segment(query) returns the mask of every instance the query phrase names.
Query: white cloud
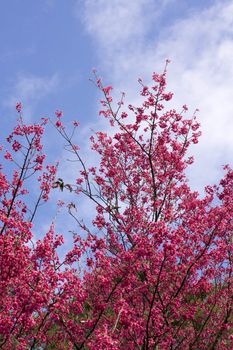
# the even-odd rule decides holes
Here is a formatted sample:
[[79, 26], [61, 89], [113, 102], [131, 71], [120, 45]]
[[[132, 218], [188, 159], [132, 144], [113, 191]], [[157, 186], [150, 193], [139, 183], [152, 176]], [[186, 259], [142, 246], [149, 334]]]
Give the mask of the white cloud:
[[85, 2], [86, 14], [85, 23], [89, 32], [95, 35], [101, 44], [106, 49], [114, 47], [114, 49], [119, 49], [134, 38], [142, 35], [148, 26], [148, 16], [143, 17], [141, 16], [143, 8], [151, 9], [154, 1], [147, 0], [130, 1], [126, 2], [123, 0], [114, 0], [106, 2], [105, 0], [98, 0], [96, 1], [88, 0]]
[[[169, 88], [175, 92], [174, 106], [178, 108], [187, 102], [191, 110], [199, 108], [203, 134], [200, 144], [193, 149], [196, 159], [196, 165], [191, 168], [190, 175], [193, 187], [200, 188], [207, 183], [217, 181], [221, 172], [221, 165], [231, 161], [231, 154], [233, 154], [233, 106], [232, 102], [233, 94], [232, 90], [233, 82], [233, 1], [217, 1], [207, 8], [189, 11], [184, 18], [177, 18], [170, 22], [165, 13], [167, 6], [176, 6], [176, 2], [170, 1], [159, 1], [161, 2], [135, 0], [124, 2], [120, 0], [108, 2], [86, 0], [84, 24], [97, 45], [100, 59], [100, 63], [106, 77], [119, 90], [126, 88], [133, 100], [137, 99], [134, 91], [137, 91], [136, 79], [139, 75], [147, 80], [152, 72], [161, 69], [166, 58], [170, 58], [174, 62], [169, 68], [168, 80]], [[155, 26], [157, 20], [161, 22], [161, 26]]]
[[16, 82], [12, 88], [9, 96], [5, 99], [4, 104], [6, 107], [10, 107], [12, 109], [15, 105], [18, 100], [23, 104], [24, 108], [24, 115], [27, 120], [30, 120], [35, 105], [39, 100], [51, 93], [57, 88], [59, 81], [57, 74], [55, 74], [49, 77], [45, 77], [30, 75], [19, 75]]
[[97, 45], [97, 49], [99, 52], [101, 68], [106, 67], [111, 71], [111, 76], [117, 78], [119, 74], [124, 74], [125, 71], [129, 71], [133, 58], [137, 59], [145, 49], [145, 37], [147, 33], [151, 28], [151, 24], [157, 20], [170, 2], [174, 0], [159, 0], [155, 2], [154, 0], [131, 0], [127, 1], [121, 0], [110, 0], [112, 1], [98, 0], [94, 1], [90, 0], [85, 0], [85, 13], [83, 20], [86, 29], [91, 35], [94, 41]]

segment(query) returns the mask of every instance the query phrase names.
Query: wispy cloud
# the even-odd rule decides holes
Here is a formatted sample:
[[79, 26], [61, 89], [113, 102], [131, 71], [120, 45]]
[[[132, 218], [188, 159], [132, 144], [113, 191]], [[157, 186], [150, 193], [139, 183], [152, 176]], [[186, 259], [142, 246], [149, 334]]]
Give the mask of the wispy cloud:
[[[199, 188], [208, 183], [216, 181], [221, 171], [221, 165], [231, 161], [233, 146], [232, 136], [233, 132], [233, 107], [232, 102], [233, 94], [232, 90], [233, 82], [233, 1], [215, 1], [212, 6], [195, 10], [195, 6], [186, 13], [185, 17], [178, 17], [172, 21], [166, 17], [165, 10], [177, 6], [175, 1], [164, 1], [156, 2], [148, 0], [144, 1], [115, 1], [107, 2], [100, 0], [95, 2], [89, 0], [85, 2], [85, 17], [84, 22], [88, 31], [97, 45], [99, 53], [101, 68], [108, 80], [112, 81], [115, 87], [121, 89], [125, 86], [132, 99], [136, 98], [134, 93], [137, 75], [147, 80], [153, 71], [161, 69], [166, 58], [170, 58], [173, 62], [169, 69], [169, 86], [175, 93], [174, 105], [178, 107], [186, 103], [193, 109], [199, 108], [203, 132], [203, 136], [199, 145], [193, 149], [196, 159], [196, 165], [191, 168], [190, 177], [194, 187]], [[161, 24], [156, 27], [156, 21]]]
[[49, 77], [45, 77], [30, 75], [19, 75], [16, 80], [15, 84], [11, 87], [9, 95], [4, 101], [4, 105], [12, 109], [17, 101], [21, 101], [24, 107], [24, 114], [26, 119], [29, 120], [33, 112], [35, 105], [44, 97], [52, 93], [58, 87], [59, 81], [58, 75], [56, 74]]
[[85, 0], [85, 14], [83, 20], [86, 29], [92, 37], [100, 57], [101, 69], [104, 66], [111, 71], [111, 75], [117, 79], [118, 75], [124, 74], [125, 71], [128, 71], [134, 57], [136, 61], [143, 52], [148, 43], [145, 42], [146, 37], [152, 26], [161, 15], [166, 7], [173, 0], [160, 0], [156, 1], [150, 0], [131, 0], [127, 1], [121, 0], [113, 0], [107, 2], [103, 0], [91, 1], [93, 0]]
[[144, 8], [150, 9], [150, 17], [152, 17], [153, 1], [147, 0], [130, 1], [126, 2], [123, 0], [114, 0], [107, 2], [104, 0], [99, 0], [95, 1], [87, 0], [85, 4], [86, 15], [84, 20], [88, 31], [95, 36], [103, 48], [110, 51], [121, 49], [133, 39], [131, 38], [141, 38], [148, 28], [149, 25], [148, 16], [141, 16]]

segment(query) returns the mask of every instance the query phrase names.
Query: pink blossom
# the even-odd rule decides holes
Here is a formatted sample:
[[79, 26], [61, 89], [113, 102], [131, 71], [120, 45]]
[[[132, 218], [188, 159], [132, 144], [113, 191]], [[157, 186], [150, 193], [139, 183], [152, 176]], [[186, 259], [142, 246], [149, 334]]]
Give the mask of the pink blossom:
[[19, 151], [22, 147], [22, 146], [18, 141], [14, 140], [12, 146], [12, 148], [15, 152]]
[[[233, 171], [228, 164], [224, 169], [224, 176], [218, 185], [207, 186], [201, 196], [188, 185], [187, 169], [194, 160], [190, 153], [201, 134], [195, 116], [185, 119], [173, 109], [166, 110], [161, 101], [170, 99], [171, 95], [166, 94], [166, 66], [161, 74], [154, 73], [152, 86], [141, 92], [141, 101], [137, 107], [130, 105], [124, 108], [120, 101], [115, 105], [119, 110], [112, 110], [109, 106], [109, 90], [101, 102], [101, 112], [110, 122], [111, 130], [97, 131], [90, 138], [94, 157], [86, 159], [79, 152], [72, 136], [76, 129], [71, 125], [71, 133], [62, 128], [59, 111], [56, 120], [58, 134], [62, 136], [67, 150], [72, 153], [72, 160], [77, 160], [74, 167], [66, 169], [63, 178], [57, 178], [58, 164], [45, 165], [42, 139], [45, 123], [27, 125], [20, 115], [19, 122], [7, 138], [9, 148], [19, 152], [12, 163], [5, 169], [5, 159], [0, 166], [0, 342], [1, 350], [42, 348], [103, 350], [138, 349], [203, 349], [229, 350], [233, 348], [232, 325], [232, 257]], [[65, 201], [55, 199], [57, 213], [50, 213], [52, 207], [40, 205], [50, 200], [52, 205], [51, 191], [56, 188], [63, 190], [54, 194], [71, 196], [58, 226], [56, 220]], [[3, 158], [13, 160], [8, 149], [5, 153], [0, 152]], [[78, 177], [75, 184], [70, 180], [70, 175]], [[42, 207], [42, 212], [35, 222], [35, 216]], [[50, 216], [51, 220], [44, 235], [44, 231]], [[58, 228], [65, 233], [64, 237], [57, 232]], [[87, 219], [82, 219], [82, 212]]]
[[102, 89], [105, 94], [108, 95], [109, 95], [112, 90], [113, 90], [112, 86], [105, 86], [107, 87], [103, 87], [103, 89]]
[[4, 157], [4, 158], [8, 160], [13, 161], [13, 160], [12, 156], [10, 152], [6, 150]]
[[57, 118], [61, 118], [63, 116], [63, 112], [59, 110], [57, 110], [56, 109], [55, 114], [57, 117]]
[[22, 105], [21, 102], [17, 102], [16, 105], [16, 109], [18, 113], [20, 113], [22, 109]]
[[77, 121], [73, 121], [73, 125], [76, 127], [77, 127], [81, 124]]
[[172, 99], [173, 95], [174, 94], [170, 92], [168, 93], [164, 93], [163, 96], [164, 100], [168, 101]]
[[57, 120], [55, 124], [59, 129], [62, 125], [62, 122], [59, 120]]

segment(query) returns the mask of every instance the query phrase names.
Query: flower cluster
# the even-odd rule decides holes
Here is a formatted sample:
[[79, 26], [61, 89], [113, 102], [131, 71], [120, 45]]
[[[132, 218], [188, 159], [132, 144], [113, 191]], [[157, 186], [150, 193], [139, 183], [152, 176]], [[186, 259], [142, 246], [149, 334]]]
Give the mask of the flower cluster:
[[[233, 259], [232, 223], [233, 211], [233, 172], [229, 165], [224, 168], [225, 175], [218, 186], [207, 186], [203, 197], [189, 187], [185, 169], [194, 161], [189, 152], [190, 145], [197, 143], [200, 136], [200, 126], [196, 119], [196, 114], [190, 115], [185, 104], [181, 113], [173, 109], [165, 110], [166, 104], [174, 95], [166, 90], [167, 60], [165, 69], [162, 74], [152, 73], [152, 86], [146, 85], [140, 80], [142, 102], [140, 106], [129, 105], [123, 112], [124, 93], [114, 109], [111, 96], [112, 86], [103, 86], [95, 71], [96, 84], [103, 94], [100, 114], [107, 118], [114, 129], [109, 132], [97, 132], [91, 136], [92, 150], [98, 154], [99, 164], [87, 166], [81, 155], [81, 150], [72, 140], [79, 122], [73, 122], [72, 133], [68, 133], [62, 123], [62, 111], [56, 111], [55, 127], [66, 142], [66, 148], [78, 161], [77, 177], [75, 185], [68, 184], [61, 178], [56, 179], [58, 164], [46, 166], [41, 139], [47, 119], [43, 119], [41, 124], [24, 125], [21, 113], [22, 106], [17, 102], [16, 109], [20, 114], [19, 123], [7, 139], [10, 150], [0, 150], [6, 160], [16, 167], [11, 175], [0, 166], [0, 348], [4, 350], [53, 349], [122, 350], [149, 349], [174, 350], [207, 349], [228, 350], [233, 348], [232, 328], [233, 324], [232, 305]], [[60, 259], [58, 251], [64, 242], [63, 236], [57, 234], [54, 221], [50, 226], [45, 236], [36, 240], [33, 236], [33, 220], [41, 202], [48, 202], [51, 191], [58, 189], [71, 192], [72, 200], [67, 206], [62, 199], [58, 201], [58, 208], [68, 209], [68, 213], [79, 227], [80, 235], [75, 230], [72, 248]], [[79, 216], [78, 205], [74, 199], [76, 195], [85, 197], [97, 207], [89, 228]], [[34, 185], [39, 187], [39, 197], [34, 207], [28, 208], [23, 199], [31, 193], [27, 178], [35, 179]]]

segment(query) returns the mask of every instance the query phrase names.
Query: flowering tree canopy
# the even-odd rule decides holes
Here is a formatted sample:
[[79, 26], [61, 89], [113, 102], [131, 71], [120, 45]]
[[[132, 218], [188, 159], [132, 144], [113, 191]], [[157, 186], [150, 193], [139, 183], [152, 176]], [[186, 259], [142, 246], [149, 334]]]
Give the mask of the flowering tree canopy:
[[[196, 116], [186, 117], [189, 113], [185, 104], [179, 114], [175, 109], [165, 111], [165, 103], [172, 99], [173, 94], [166, 91], [166, 67], [162, 74], [152, 73], [153, 86], [149, 87], [140, 80], [142, 102], [139, 108], [131, 105], [124, 109], [124, 93], [114, 108], [111, 86], [105, 86], [95, 73], [95, 83], [103, 94], [101, 114], [110, 121], [111, 132], [97, 132], [90, 137], [93, 151], [99, 153], [100, 163], [89, 166], [82, 157], [79, 148], [73, 141], [73, 136], [80, 123], [74, 121], [70, 135], [64, 125], [62, 112], [56, 111], [56, 120], [53, 124], [66, 142], [66, 147], [80, 163], [75, 184], [67, 184], [65, 179], [57, 178], [57, 165], [46, 165], [41, 139], [48, 120], [43, 118], [40, 124], [25, 125], [21, 113], [21, 103], [15, 105], [19, 115], [18, 123], [7, 139], [9, 148], [1, 147], [1, 153], [12, 169], [12, 175], [2, 166], [0, 170], [0, 210], [1, 230], [0, 243], [0, 349], [58, 349], [115, 350], [119, 349], [164, 350], [233, 349], [232, 284], [232, 264], [233, 172], [229, 166], [225, 166], [225, 175], [218, 185], [207, 186], [203, 197], [189, 188], [185, 170], [194, 161], [188, 152], [190, 145], [198, 143], [200, 132]], [[84, 195], [97, 206], [93, 219], [93, 226], [89, 227], [75, 215], [75, 202], [68, 203], [67, 208], [80, 232], [74, 235], [72, 248], [61, 261], [56, 249], [63, 244], [63, 237], [56, 234], [54, 221], [43, 239], [35, 241], [32, 234], [34, 218], [42, 202], [48, 202], [51, 190], [69, 190], [78, 196]], [[39, 195], [34, 207], [25, 200], [29, 190], [28, 179], [38, 185]]]

